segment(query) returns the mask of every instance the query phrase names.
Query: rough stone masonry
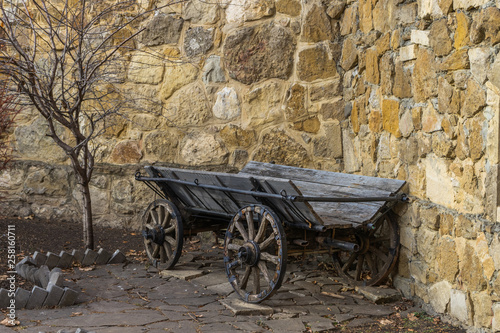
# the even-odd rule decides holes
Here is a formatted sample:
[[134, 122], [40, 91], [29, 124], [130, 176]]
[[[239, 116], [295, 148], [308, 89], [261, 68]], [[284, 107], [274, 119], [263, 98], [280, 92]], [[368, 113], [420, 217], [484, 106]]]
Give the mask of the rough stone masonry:
[[[138, 226], [140, 213], [152, 199], [145, 186], [133, 182], [133, 175], [142, 165], [157, 162], [223, 170], [236, 170], [250, 160], [271, 161], [289, 165], [407, 180], [413, 203], [400, 216], [402, 250], [395, 284], [406, 296], [426, 302], [433, 310], [468, 326], [494, 331], [500, 330], [500, 254], [498, 199], [500, 68], [500, 0], [310, 0], [228, 0], [221, 3], [191, 0], [161, 10], [139, 24], [147, 29], [135, 40], [136, 48], [165, 55], [166, 61], [135, 51], [129, 51], [120, 89], [150, 101], [148, 105], [127, 114], [130, 121], [121, 119], [103, 136], [99, 156], [101, 162], [91, 183], [96, 217], [102, 223]], [[17, 161], [12, 169], [0, 174], [0, 190], [8, 192], [7, 212], [46, 217], [77, 218], [80, 199], [65, 155], [50, 141], [43, 119], [27, 108], [19, 118], [17, 127], [11, 136], [17, 150]]]

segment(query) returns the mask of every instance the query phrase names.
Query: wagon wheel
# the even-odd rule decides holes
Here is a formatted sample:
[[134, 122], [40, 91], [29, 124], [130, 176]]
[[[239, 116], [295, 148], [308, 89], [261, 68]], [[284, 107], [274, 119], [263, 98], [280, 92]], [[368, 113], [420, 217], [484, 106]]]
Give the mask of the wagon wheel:
[[176, 264], [181, 254], [183, 243], [183, 226], [181, 216], [178, 210], [172, 202], [162, 199], [158, 199], [151, 203], [146, 210], [143, 217], [142, 228], [142, 234], [144, 238], [144, 242], [146, 253], [153, 265], [159, 269], [170, 269]]
[[359, 252], [352, 252], [339, 250], [333, 254], [333, 261], [336, 269], [340, 276], [346, 278], [351, 284], [368, 286], [380, 284], [388, 277], [396, 263], [399, 251], [399, 231], [398, 226], [392, 215], [386, 214], [376, 221], [371, 228], [357, 229], [343, 240], [355, 243], [359, 245]]
[[230, 222], [226, 232], [224, 248], [224, 260], [226, 271], [229, 281], [234, 289], [246, 302], [257, 303], [269, 298], [280, 288], [286, 269], [286, 239], [280, 219], [267, 207], [258, 205], [251, 205], [240, 209]]

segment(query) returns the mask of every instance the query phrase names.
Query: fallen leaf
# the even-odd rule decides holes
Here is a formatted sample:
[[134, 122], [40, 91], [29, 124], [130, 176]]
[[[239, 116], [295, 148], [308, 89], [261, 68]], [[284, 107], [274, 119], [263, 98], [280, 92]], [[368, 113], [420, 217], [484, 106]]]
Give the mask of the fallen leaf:
[[130, 235], [135, 236], [137, 234], [135, 232], [131, 232]]
[[411, 321], [415, 321], [419, 319], [415, 316], [415, 314], [413, 313], [409, 313], [408, 315], [408, 319]]
[[81, 312], [73, 312], [70, 316], [70, 317], [81, 316], [84, 314]]
[[13, 327], [21, 324], [20, 323], [18, 320], [13, 320], [9, 318], [6, 318], [0, 322], [0, 324], [5, 326], [8, 327]]
[[394, 323], [392, 320], [386, 319], [382, 319], [378, 321], [380, 322], [379, 323], [382, 325], [390, 325]]
[[79, 268], [81, 272], [82, 271], [91, 271], [95, 269], [95, 267], [93, 266], [89, 266], [87, 267], [81, 267]]
[[8, 277], [8, 275], [0, 275], [0, 280], [6, 280]]

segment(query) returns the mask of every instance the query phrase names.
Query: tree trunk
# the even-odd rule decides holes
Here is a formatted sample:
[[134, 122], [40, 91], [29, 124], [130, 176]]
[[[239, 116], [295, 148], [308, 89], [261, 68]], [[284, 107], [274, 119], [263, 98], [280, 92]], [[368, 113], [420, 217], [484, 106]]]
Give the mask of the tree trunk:
[[82, 182], [81, 186], [81, 190], [83, 195], [83, 232], [84, 244], [87, 249], [93, 250], [94, 248], [93, 226], [92, 211], [90, 190], [88, 182]]

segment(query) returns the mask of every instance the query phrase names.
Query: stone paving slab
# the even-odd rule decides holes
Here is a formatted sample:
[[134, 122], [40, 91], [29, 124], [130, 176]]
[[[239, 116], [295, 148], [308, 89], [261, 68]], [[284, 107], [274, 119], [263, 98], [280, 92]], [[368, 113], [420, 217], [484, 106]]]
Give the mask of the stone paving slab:
[[176, 278], [184, 280], [191, 280], [204, 275], [204, 272], [196, 270], [164, 270], [160, 272], [160, 275], [165, 278]]
[[396, 289], [377, 287], [364, 286], [362, 287], [356, 287], [356, 291], [361, 294], [369, 300], [377, 304], [389, 303], [401, 300], [401, 294]]
[[[323, 332], [331, 331], [338, 322], [348, 323], [359, 318], [354, 324], [365, 325], [365, 318], [372, 320], [393, 313], [392, 306], [377, 305], [358, 294], [351, 288], [346, 288], [329, 277], [327, 272], [312, 272], [302, 271], [301, 265], [290, 265], [291, 269], [297, 269], [288, 274], [295, 282], [285, 281], [281, 289], [271, 298], [260, 304], [249, 304], [242, 301], [234, 292], [225, 277], [223, 265], [213, 265], [210, 255], [200, 254], [195, 261], [166, 272], [180, 275], [164, 277], [155, 269], [147, 269], [145, 265], [136, 263], [100, 266], [90, 271], [76, 269], [65, 278], [75, 281], [71, 287], [85, 290], [77, 302], [82, 302], [69, 307], [57, 309], [19, 310], [18, 315], [27, 332], [56, 332], [61, 328], [73, 333], [79, 326], [87, 331], [104, 332], [164, 332], [169, 330], [173, 332], [288, 332], [304, 332], [307, 323], [312, 331]], [[344, 296], [339, 298], [322, 295], [323, 290]]]
[[224, 299], [218, 301], [222, 304], [228, 309], [235, 315], [270, 315], [274, 313], [273, 309], [269, 306], [247, 303], [239, 299]]

